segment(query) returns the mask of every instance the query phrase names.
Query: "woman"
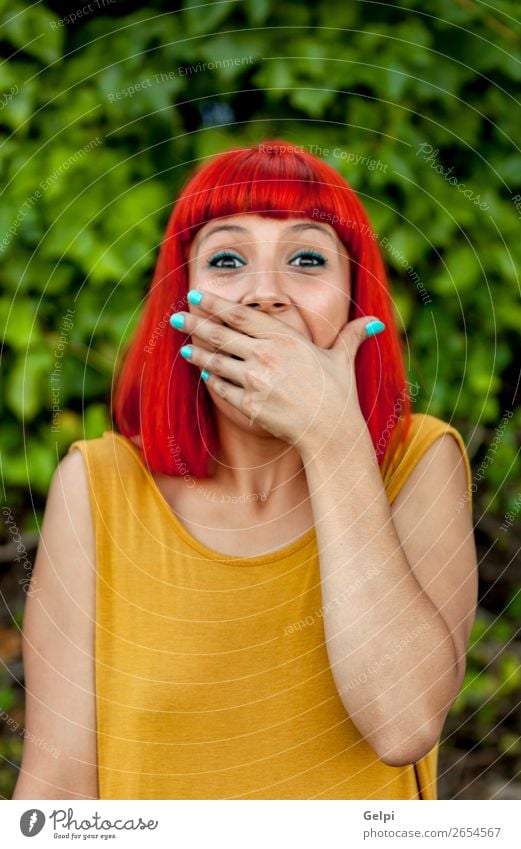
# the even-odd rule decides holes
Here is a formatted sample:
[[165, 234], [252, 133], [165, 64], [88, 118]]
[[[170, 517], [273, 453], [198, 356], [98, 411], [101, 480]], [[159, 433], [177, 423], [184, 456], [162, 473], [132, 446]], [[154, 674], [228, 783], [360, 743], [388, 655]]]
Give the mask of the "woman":
[[286, 142], [269, 140], [254, 147], [225, 152], [194, 174], [183, 190], [170, 219], [141, 322], [125, 356], [116, 384], [114, 414], [117, 429], [99, 438], [74, 442], [53, 477], [24, 625], [28, 731], [60, 752], [56, 756], [27, 742], [15, 798], [256, 799], [436, 799], [437, 749], [445, 718], [461, 687], [477, 592], [475, 548], [471, 520], [470, 469], [460, 432], [434, 416], [411, 413], [402, 355], [382, 260], [368, 219], [355, 193], [330, 166]]

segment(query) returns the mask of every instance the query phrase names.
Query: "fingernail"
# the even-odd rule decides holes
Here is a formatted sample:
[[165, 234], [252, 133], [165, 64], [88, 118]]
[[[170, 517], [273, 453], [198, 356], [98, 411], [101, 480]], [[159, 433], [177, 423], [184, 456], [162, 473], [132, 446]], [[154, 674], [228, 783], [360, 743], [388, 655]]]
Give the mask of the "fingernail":
[[190, 303], [197, 305], [201, 302], [203, 296], [202, 293], [196, 290], [190, 290], [187, 295], [187, 298]]
[[203, 380], [207, 381], [209, 377], [209, 372], [205, 370], [204, 369], [201, 373], [201, 378], [202, 376]]
[[181, 313], [174, 313], [170, 318], [170, 322], [171, 326], [178, 329], [182, 329], [184, 325], [184, 315]]
[[186, 345], [182, 347], [181, 346], [180, 353], [181, 355], [186, 358], [190, 358], [191, 357], [192, 349], [190, 345]]
[[382, 321], [378, 320], [372, 320], [365, 326], [366, 333], [368, 337], [373, 336], [381, 332], [385, 329], [385, 325]]

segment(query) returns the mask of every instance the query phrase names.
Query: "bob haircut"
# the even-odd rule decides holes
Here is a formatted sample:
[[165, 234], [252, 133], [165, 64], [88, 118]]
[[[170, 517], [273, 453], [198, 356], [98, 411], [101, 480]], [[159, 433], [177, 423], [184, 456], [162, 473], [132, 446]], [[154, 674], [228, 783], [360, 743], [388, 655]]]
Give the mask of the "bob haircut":
[[145, 306], [133, 336], [119, 362], [115, 379], [113, 417], [118, 431], [128, 438], [139, 434], [145, 462], [151, 470], [162, 474], [208, 477], [208, 459], [214, 456], [219, 442], [212, 411], [213, 403], [199, 372], [178, 353], [188, 337], [170, 329], [169, 318], [174, 311], [188, 309], [186, 296], [189, 289], [187, 267], [190, 244], [198, 229], [210, 220], [246, 212], [278, 218], [303, 217], [331, 224], [349, 253], [351, 274], [351, 301], [348, 320], [374, 314], [386, 324], [386, 332], [378, 337], [378, 344], [362, 344], [356, 356], [355, 371], [359, 404], [370, 433], [379, 465], [385, 460], [393, 430], [401, 441], [407, 438], [411, 416], [400, 338], [396, 328], [383, 261], [368, 216], [353, 189], [329, 164], [284, 140], [267, 140], [251, 147], [237, 148], [216, 155], [186, 181], [169, 220], [157, 260]]

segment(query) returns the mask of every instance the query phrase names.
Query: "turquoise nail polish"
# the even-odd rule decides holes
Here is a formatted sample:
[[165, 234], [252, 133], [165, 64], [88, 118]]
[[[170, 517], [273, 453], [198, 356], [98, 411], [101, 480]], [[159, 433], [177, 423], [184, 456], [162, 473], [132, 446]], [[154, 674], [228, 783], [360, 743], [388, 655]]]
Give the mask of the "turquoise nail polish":
[[206, 369], [201, 372], [201, 376], [203, 380], [207, 381], [209, 377], [209, 373]]
[[366, 325], [365, 330], [366, 328], [366, 333], [368, 337], [373, 336], [381, 332], [385, 329], [385, 325], [382, 321], [378, 320], [372, 320]]
[[170, 318], [170, 322], [171, 326], [177, 329], [182, 329], [184, 325], [184, 315], [181, 313], [174, 313]]
[[190, 345], [186, 345], [182, 347], [181, 346], [180, 353], [181, 355], [186, 358], [191, 358], [192, 348]]
[[203, 296], [202, 293], [196, 290], [190, 290], [187, 295], [187, 300], [191, 303], [197, 305], [201, 302]]

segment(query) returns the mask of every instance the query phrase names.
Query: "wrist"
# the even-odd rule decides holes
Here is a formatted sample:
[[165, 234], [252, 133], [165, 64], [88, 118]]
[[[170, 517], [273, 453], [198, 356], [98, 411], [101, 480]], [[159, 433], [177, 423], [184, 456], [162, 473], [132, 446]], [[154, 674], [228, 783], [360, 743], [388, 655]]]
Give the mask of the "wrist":
[[317, 460], [332, 462], [338, 462], [339, 458], [343, 459], [352, 447], [357, 452], [363, 443], [370, 442], [370, 450], [374, 455], [374, 449], [367, 425], [359, 406], [357, 409], [335, 415], [328, 415], [328, 422], [322, 421], [317, 423], [315, 427], [309, 430], [296, 446], [300, 453], [305, 465]]

